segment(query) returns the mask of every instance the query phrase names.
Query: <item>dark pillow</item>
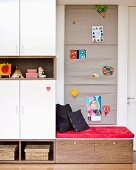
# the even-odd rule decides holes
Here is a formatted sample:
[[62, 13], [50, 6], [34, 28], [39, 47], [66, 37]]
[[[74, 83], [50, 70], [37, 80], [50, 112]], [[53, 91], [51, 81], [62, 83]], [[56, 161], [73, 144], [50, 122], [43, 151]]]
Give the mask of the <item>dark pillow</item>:
[[69, 104], [63, 105], [57, 104], [56, 107], [56, 122], [57, 130], [61, 132], [65, 132], [73, 129], [69, 118], [67, 114], [67, 112], [72, 112], [72, 110]]
[[85, 130], [90, 128], [86, 122], [81, 112], [81, 110], [79, 110], [75, 112], [68, 112], [68, 115], [69, 117], [74, 130], [78, 132]]

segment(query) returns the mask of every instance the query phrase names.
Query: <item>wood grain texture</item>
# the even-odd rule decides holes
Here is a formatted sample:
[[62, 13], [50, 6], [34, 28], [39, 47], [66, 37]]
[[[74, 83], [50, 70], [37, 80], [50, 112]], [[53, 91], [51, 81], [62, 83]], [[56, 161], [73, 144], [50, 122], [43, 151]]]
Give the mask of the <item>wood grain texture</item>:
[[131, 140], [95, 140], [95, 163], [132, 163], [133, 161], [133, 141]]
[[[115, 86], [103, 85], [67, 85], [69, 86], [65, 86], [65, 94], [64, 99], [65, 97], [65, 103], [70, 103], [71, 106], [73, 111], [77, 111], [77, 110], [81, 109], [82, 113], [84, 117], [88, 123], [89, 124], [116, 124], [117, 117], [117, 98], [116, 94], [117, 88], [115, 84]], [[111, 107], [111, 111], [107, 115], [106, 118], [103, 112], [102, 114], [102, 119], [101, 121], [93, 122], [88, 121], [87, 116], [88, 113], [87, 112], [86, 97], [89, 96], [101, 96], [102, 100], [102, 105], [110, 105]], [[78, 89], [79, 91], [79, 95], [76, 97], [72, 97], [70, 93], [70, 91], [73, 87]]]
[[132, 163], [134, 164], [28, 164], [30, 165], [26, 164], [17, 164], [13, 165], [9, 164], [4, 164], [0, 166], [0, 170], [136, 170], [136, 163]]
[[74, 139], [76, 140], [57, 140], [56, 143], [56, 163], [93, 163], [94, 161], [94, 140], [80, 140]]
[[63, 140], [60, 139], [56, 140], [56, 163], [132, 163], [133, 161], [133, 140], [119, 139], [98, 139], [90, 140], [84, 139], [80, 140], [74, 139], [76, 140]]

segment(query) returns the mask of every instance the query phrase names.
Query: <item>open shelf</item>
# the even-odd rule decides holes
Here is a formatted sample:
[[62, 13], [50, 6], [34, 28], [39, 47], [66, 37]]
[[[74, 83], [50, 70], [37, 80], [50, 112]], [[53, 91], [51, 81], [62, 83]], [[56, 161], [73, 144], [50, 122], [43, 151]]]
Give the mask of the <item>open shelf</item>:
[[[11, 75], [13, 74], [16, 69], [16, 67], [18, 67], [22, 74], [24, 78], [22, 79], [26, 79], [28, 80], [31, 78], [25, 78], [26, 76], [27, 69], [38, 69], [38, 67], [42, 67], [43, 68], [45, 73], [47, 77], [46, 78], [42, 78], [42, 79], [46, 80], [44, 79], [56, 79], [56, 57], [54, 56], [50, 57], [40, 56], [32, 56], [26, 57], [28, 56], [18, 57], [13, 57], [10, 56], [6, 57], [0, 57], [0, 62], [1, 64], [6, 63], [12, 64], [11, 65]], [[0, 78], [2, 79], [6, 79], [10, 80], [11, 79], [13, 80], [14, 78]], [[36, 81], [37, 79], [41, 80], [41, 78], [37, 78], [36, 77]], [[23, 78], [18, 78], [21, 79]], [[33, 77], [32, 79], [34, 79]], [[16, 78], [15, 79], [16, 81]]]
[[[55, 163], [55, 140], [12, 140], [14, 141], [10, 140], [0, 140], [0, 145], [17, 145], [18, 147], [18, 149], [16, 151], [15, 155], [16, 155], [14, 160], [0, 160], [0, 163]], [[26, 160], [25, 155], [25, 147], [28, 145], [50, 145], [48, 160]]]

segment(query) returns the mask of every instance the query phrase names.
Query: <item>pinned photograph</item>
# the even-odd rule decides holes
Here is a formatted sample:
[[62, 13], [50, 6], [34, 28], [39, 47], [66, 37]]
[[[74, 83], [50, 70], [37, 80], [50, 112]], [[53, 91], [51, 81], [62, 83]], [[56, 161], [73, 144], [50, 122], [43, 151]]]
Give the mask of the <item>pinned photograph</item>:
[[87, 96], [86, 99], [87, 108], [88, 116], [88, 120], [91, 121], [101, 121], [102, 110], [101, 105], [101, 96], [89, 96], [91, 97]]

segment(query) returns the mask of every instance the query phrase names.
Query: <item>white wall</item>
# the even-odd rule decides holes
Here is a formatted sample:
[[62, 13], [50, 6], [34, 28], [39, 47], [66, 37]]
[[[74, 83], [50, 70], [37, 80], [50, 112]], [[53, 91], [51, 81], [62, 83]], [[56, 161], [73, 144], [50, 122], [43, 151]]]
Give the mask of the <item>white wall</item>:
[[122, 125], [127, 126], [127, 54], [128, 56], [127, 50], [128, 30], [128, 6], [119, 6], [118, 9], [118, 83], [117, 106], [117, 123], [118, 125]]
[[56, 94], [57, 98], [57, 100], [56, 98], [57, 103], [64, 104], [64, 31], [65, 15], [65, 7], [64, 5], [61, 5], [57, 6], [57, 29], [56, 33], [57, 33], [56, 41], [56, 45], [57, 61], [57, 96]]

